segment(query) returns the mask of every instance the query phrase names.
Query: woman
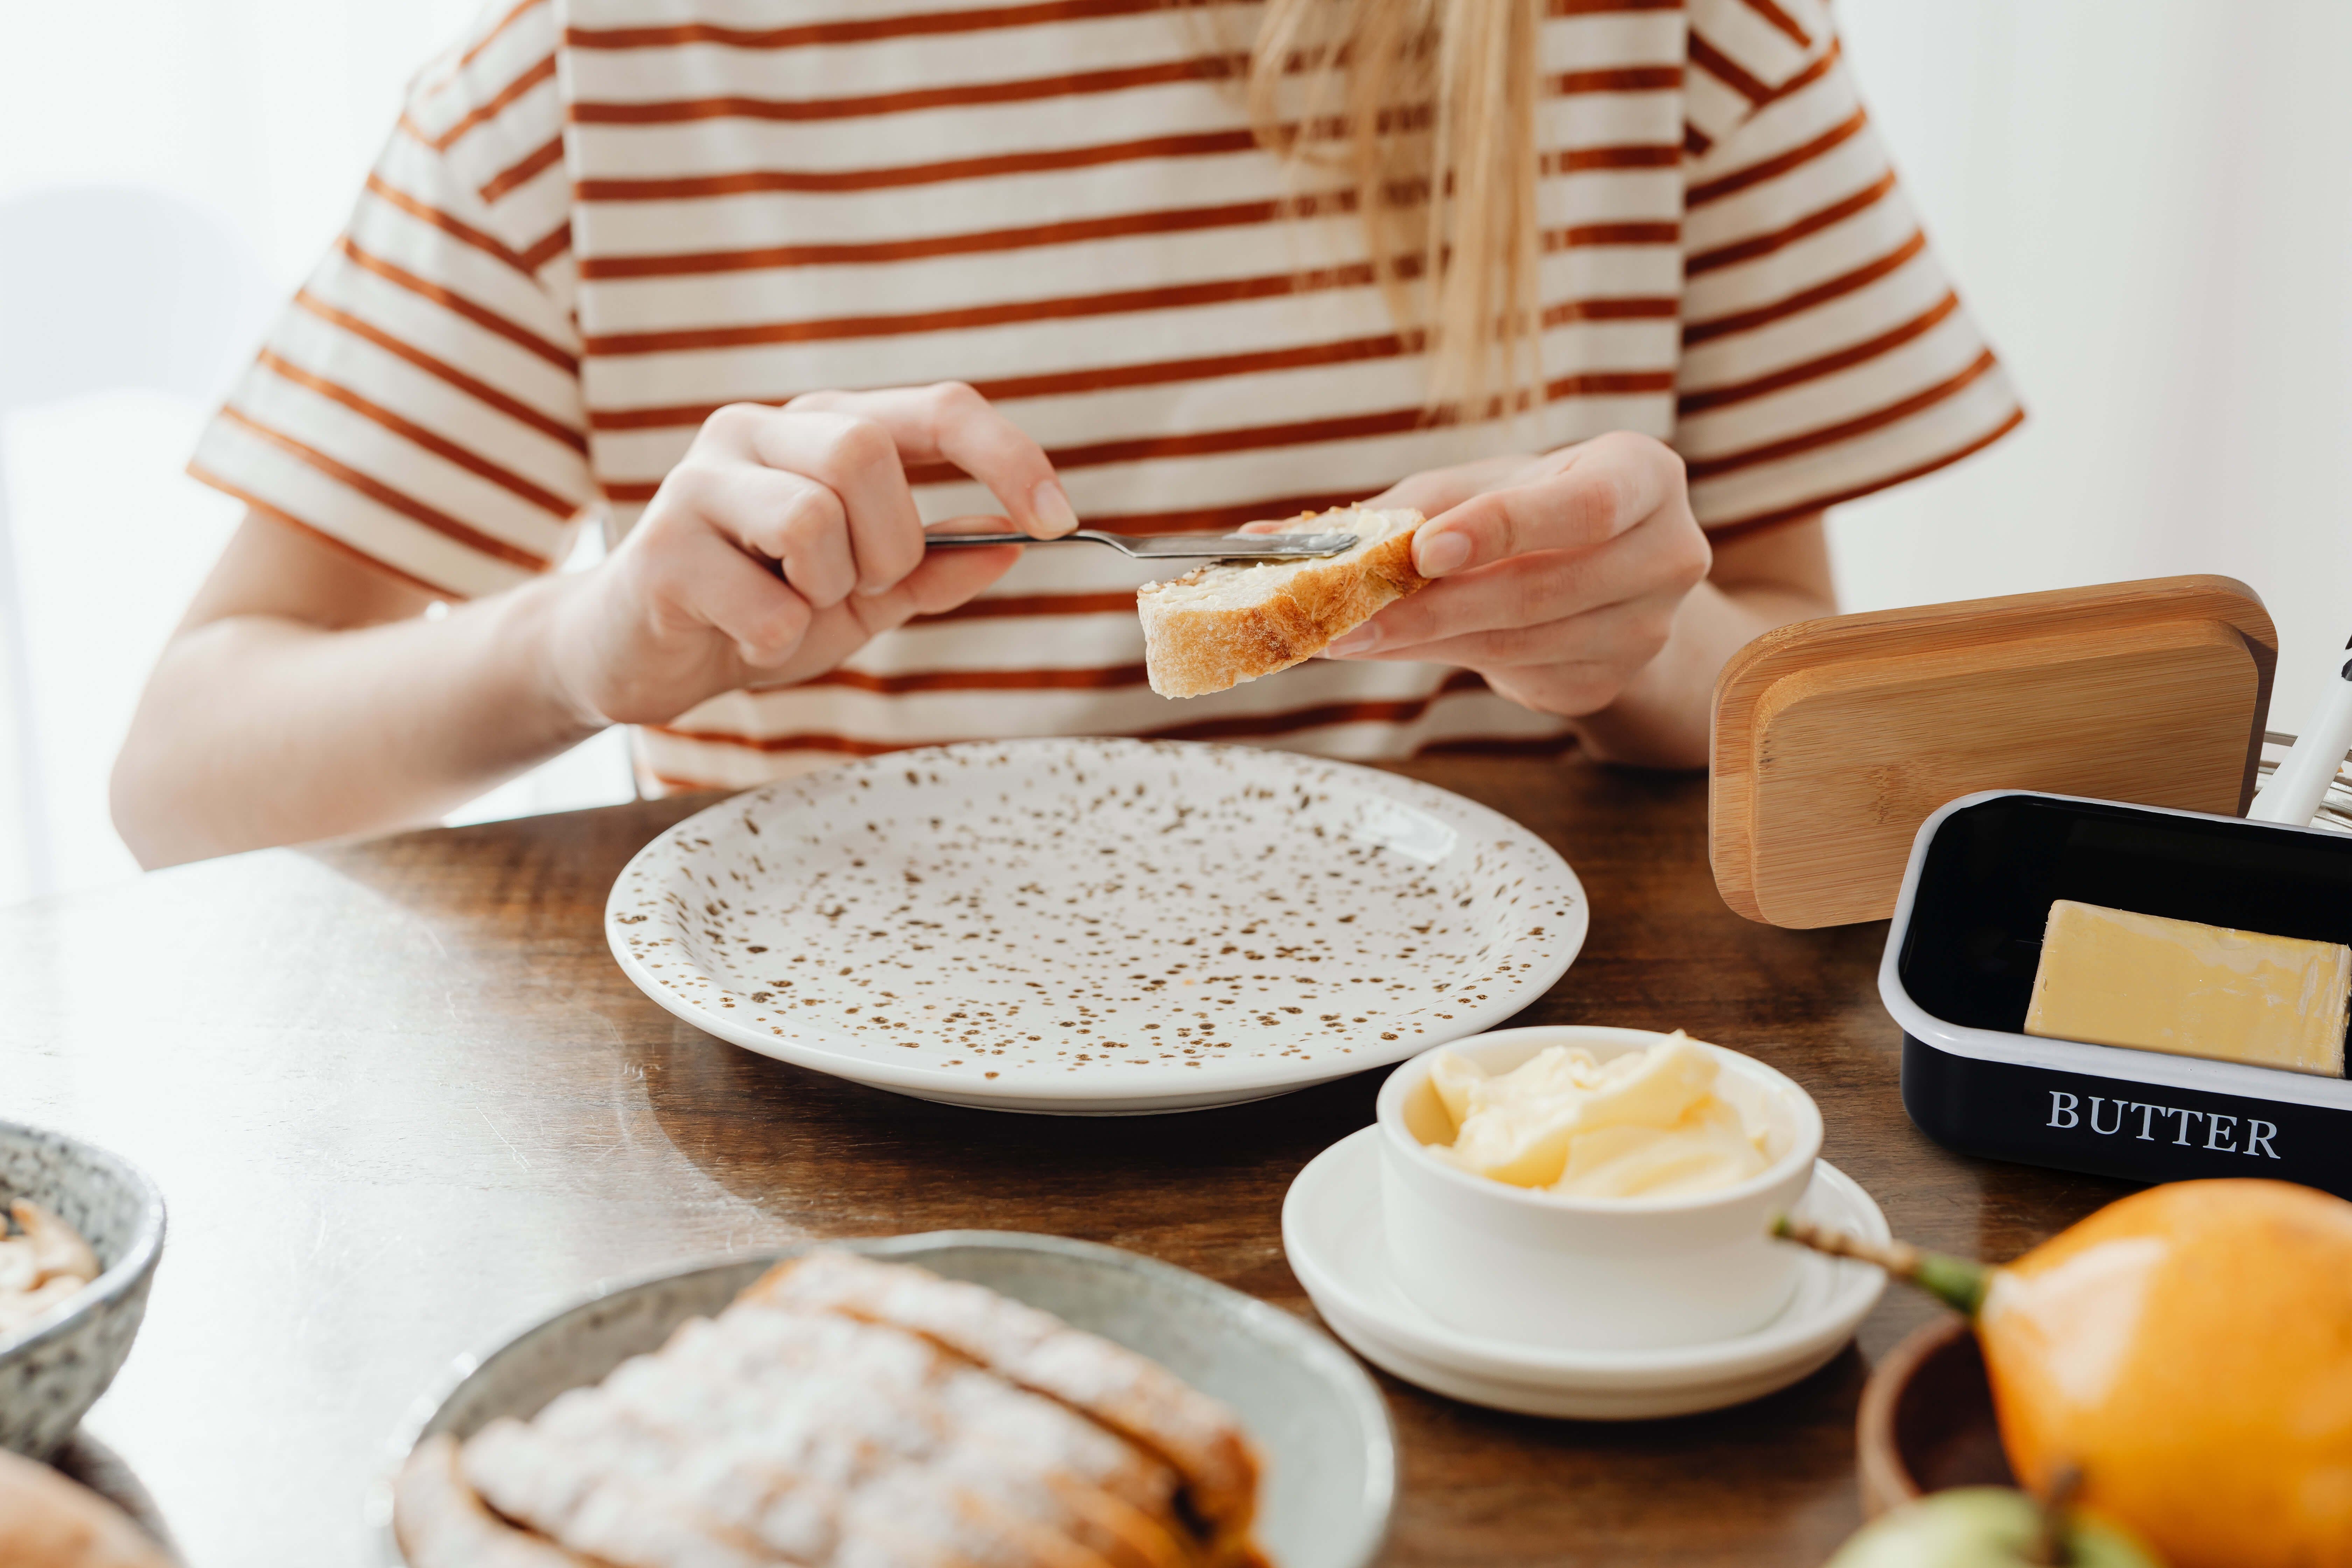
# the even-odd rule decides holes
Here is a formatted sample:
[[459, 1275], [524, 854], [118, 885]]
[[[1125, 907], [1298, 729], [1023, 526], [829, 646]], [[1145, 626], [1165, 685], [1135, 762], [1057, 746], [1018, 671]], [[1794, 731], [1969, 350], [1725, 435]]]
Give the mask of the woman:
[[[1820, 0], [521, 0], [423, 73], [350, 224], [203, 441], [191, 470], [251, 509], [158, 667], [115, 773], [117, 824], [147, 864], [425, 820], [612, 722], [634, 723], [646, 787], [730, 786], [896, 747], [994, 735], [1116, 732], [1249, 741], [1369, 758], [1476, 746], [1685, 767], [1704, 763], [1709, 686], [1727, 654], [1764, 629], [1832, 606], [1821, 509], [1974, 452], [2021, 418], [2011, 391], [1934, 262], [1855, 99]], [[1179, 707], [1144, 687], [1130, 565], [1097, 548], [922, 552], [922, 521], [1024, 530], [1217, 528], [1370, 496], [1428, 512], [1415, 563], [1434, 582], [1297, 670]], [[584, 521], [618, 542], [593, 570], [554, 574]]]

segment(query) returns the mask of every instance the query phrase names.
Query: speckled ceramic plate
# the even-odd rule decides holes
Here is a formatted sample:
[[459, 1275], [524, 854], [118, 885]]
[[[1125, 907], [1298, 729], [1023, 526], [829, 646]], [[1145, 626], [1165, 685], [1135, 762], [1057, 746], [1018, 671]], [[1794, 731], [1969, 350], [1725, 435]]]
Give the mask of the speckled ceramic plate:
[[1497, 1024], [1547, 991], [1581, 947], [1589, 920], [1581, 887], [1566, 863], [1537, 837], [1497, 813], [1432, 786], [1346, 763], [1254, 748], [1108, 740], [1053, 740], [967, 744], [894, 754], [751, 791], [690, 818], [643, 848], [617, 879], [605, 911], [610, 945], [628, 975], [666, 1009], [725, 1040], [805, 1067], [925, 1099], [998, 1109], [1095, 1114], [1176, 1110], [1262, 1098], [1378, 1066]]
[[[1370, 1378], [1330, 1340], [1291, 1315], [1183, 1269], [1108, 1247], [1060, 1237], [995, 1232], [940, 1232], [835, 1244], [979, 1283], [1145, 1354], [1235, 1410], [1265, 1458], [1259, 1537], [1281, 1568], [1365, 1568], [1382, 1543], [1395, 1489], [1395, 1445], [1385, 1405]], [[393, 1460], [369, 1503], [379, 1568], [401, 1568], [404, 1561], [391, 1530], [390, 1474], [422, 1437], [445, 1432], [465, 1437], [500, 1415], [529, 1418], [562, 1391], [600, 1380], [625, 1359], [656, 1348], [682, 1320], [718, 1311], [777, 1259], [804, 1249], [789, 1247], [605, 1287], [482, 1355], [460, 1358], [446, 1385], [423, 1400], [393, 1444]]]

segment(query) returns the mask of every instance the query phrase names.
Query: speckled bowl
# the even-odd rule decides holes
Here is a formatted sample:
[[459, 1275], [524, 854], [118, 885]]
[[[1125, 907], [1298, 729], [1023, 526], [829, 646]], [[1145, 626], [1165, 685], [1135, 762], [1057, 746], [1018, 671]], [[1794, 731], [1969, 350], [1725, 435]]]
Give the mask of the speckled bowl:
[[[1234, 1409], [1265, 1457], [1259, 1538], [1282, 1568], [1368, 1568], [1383, 1542], [1395, 1488], [1395, 1441], [1381, 1395], [1360, 1364], [1324, 1334], [1286, 1312], [1183, 1269], [1109, 1247], [1052, 1236], [958, 1230], [827, 1243], [981, 1284], [1144, 1354]], [[656, 1349], [688, 1316], [715, 1314], [778, 1259], [807, 1249], [789, 1246], [605, 1286], [485, 1353], [460, 1357], [445, 1384], [422, 1399], [394, 1442], [394, 1459], [369, 1503], [378, 1568], [402, 1568], [404, 1561], [393, 1532], [390, 1472], [423, 1437], [446, 1432], [463, 1438], [502, 1415], [528, 1419], [562, 1391], [599, 1381], [627, 1357]]]
[[46, 1459], [71, 1435], [86, 1411], [109, 1386], [128, 1353], [142, 1317], [166, 1227], [163, 1195], [150, 1179], [118, 1155], [58, 1132], [0, 1121], [0, 1202], [26, 1197], [50, 1210], [89, 1241], [103, 1269], [100, 1277], [61, 1311], [15, 1335], [0, 1335], [0, 1448]]

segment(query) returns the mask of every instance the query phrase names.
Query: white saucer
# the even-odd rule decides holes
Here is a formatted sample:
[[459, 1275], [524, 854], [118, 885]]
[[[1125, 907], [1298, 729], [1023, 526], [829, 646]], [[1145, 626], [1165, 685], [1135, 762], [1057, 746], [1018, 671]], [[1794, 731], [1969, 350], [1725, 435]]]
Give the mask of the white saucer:
[[[1364, 1128], [1327, 1150], [1302, 1171], [1285, 1197], [1282, 1237], [1289, 1264], [1329, 1328], [1364, 1358], [1408, 1383], [1467, 1402], [1523, 1414], [1595, 1420], [1657, 1418], [1719, 1408], [1758, 1398], [1803, 1378], [1835, 1356], [1878, 1300], [1885, 1282], [1876, 1267], [1811, 1255], [1789, 1307], [1761, 1330], [1735, 1339], [1662, 1350], [1584, 1352], [1523, 1345], [1451, 1330], [1407, 1298], [1390, 1276], [1381, 1221], [1379, 1127]], [[1864, 1190], [1826, 1162], [1816, 1162], [1813, 1180], [1797, 1208], [1799, 1215], [1883, 1241], [1891, 1236], [1884, 1215]]]

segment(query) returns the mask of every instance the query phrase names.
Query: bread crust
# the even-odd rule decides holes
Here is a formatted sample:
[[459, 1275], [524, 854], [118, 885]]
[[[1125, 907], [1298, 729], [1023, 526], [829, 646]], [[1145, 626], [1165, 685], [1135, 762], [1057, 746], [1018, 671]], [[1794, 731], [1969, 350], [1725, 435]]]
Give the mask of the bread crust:
[[[1412, 563], [1412, 541], [1421, 523], [1414, 524], [1361, 552], [1314, 563], [1286, 576], [1278, 587], [1255, 605], [1227, 607], [1171, 604], [1163, 590], [1200, 583], [1220, 568], [1213, 564], [1139, 591], [1138, 604], [1146, 646], [1148, 679], [1152, 689], [1167, 699], [1187, 698], [1220, 691], [1305, 661], [1394, 602], [1427, 585]], [[1299, 531], [1361, 510], [1345, 507], [1322, 513], [1306, 513], [1283, 524], [1283, 531]]]
[[13, 1568], [172, 1568], [173, 1559], [114, 1504], [43, 1464], [0, 1450], [0, 1561]]
[[542, 1536], [516, 1528], [488, 1509], [460, 1473], [460, 1446], [445, 1433], [420, 1442], [404, 1465], [395, 1482], [394, 1529], [403, 1554], [412, 1568], [600, 1568], [593, 1560], [579, 1556]]
[[1245, 1541], [1253, 1521], [1261, 1468], [1258, 1454], [1230, 1411], [1147, 1358], [977, 1285], [944, 1279], [913, 1265], [880, 1263], [852, 1253], [821, 1250], [782, 1262], [744, 1292], [747, 1299], [831, 1311], [916, 1334], [1034, 1392], [1051, 1397], [1168, 1460], [1182, 1478], [1192, 1510], [1228, 1544]]

